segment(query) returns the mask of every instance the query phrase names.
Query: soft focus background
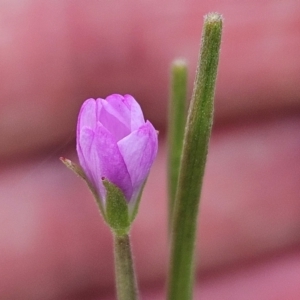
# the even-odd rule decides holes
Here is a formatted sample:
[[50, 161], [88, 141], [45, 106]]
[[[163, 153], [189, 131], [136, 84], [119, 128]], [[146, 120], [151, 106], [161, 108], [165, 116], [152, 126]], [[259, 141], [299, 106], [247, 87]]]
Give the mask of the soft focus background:
[[114, 299], [112, 243], [110, 232], [99, 215], [92, 197], [82, 181], [65, 168], [57, 158], [62, 155], [76, 160], [74, 141], [77, 114], [81, 104], [87, 97], [105, 97], [112, 93], [130, 93], [140, 102], [148, 119], [152, 121], [161, 133], [160, 150], [148, 182], [138, 216], [132, 231], [133, 248], [141, 289], [142, 299], [163, 299], [164, 295], [167, 258], [166, 211], [166, 150], [165, 137], [170, 63], [174, 58], [183, 57], [188, 60], [190, 68], [190, 94], [198, 53], [203, 15], [211, 11], [218, 11], [224, 15], [224, 31], [216, 96], [216, 117], [209, 155], [202, 200], [198, 251], [196, 299], [211, 300], [219, 299], [252, 300], [299, 299], [300, 295], [300, 20], [300, 0], [272, 1], [243, 0], [208, 1], [182, 0], [105, 1], [97, 0], [1, 0], [0, 6], [0, 299], [7, 300], [83, 300]]

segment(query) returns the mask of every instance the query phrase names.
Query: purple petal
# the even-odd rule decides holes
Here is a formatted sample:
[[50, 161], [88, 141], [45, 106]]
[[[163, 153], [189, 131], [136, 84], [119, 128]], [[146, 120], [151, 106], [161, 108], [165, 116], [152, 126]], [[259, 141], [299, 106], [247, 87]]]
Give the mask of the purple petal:
[[97, 121], [96, 116], [96, 102], [94, 99], [90, 98], [85, 101], [82, 106], [79, 113], [77, 127], [77, 137], [80, 133], [80, 129], [84, 127], [85, 126], [95, 130]]
[[89, 128], [85, 126], [85, 127], [81, 128], [80, 135], [77, 139], [77, 151], [80, 164], [86, 175], [91, 183], [98, 189], [98, 184], [96, 184], [97, 180], [97, 174], [93, 171], [95, 171], [95, 169], [91, 155], [92, 146], [94, 138], [94, 132]]
[[131, 180], [133, 188], [134, 194], [139, 191], [147, 176], [149, 172], [157, 153], [158, 143], [157, 132], [148, 120], [144, 125], [137, 130], [133, 132], [128, 136], [118, 142], [118, 146], [126, 164]]
[[[99, 121], [101, 113], [103, 109], [103, 104], [102, 104], [104, 99], [100, 98], [97, 98], [96, 101], [96, 120]], [[97, 126], [93, 127], [96, 128], [96, 127]]]
[[[93, 131], [95, 130], [97, 122], [97, 117], [100, 113], [102, 108], [102, 104], [101, 99], [97, 99], [96, 101], [91, 98], [86, 100], [83, 104], [79, 113], [77, 125], [77, 136], [76, 140], [77, 142], [76, 149], [77, 147], [78, 156], [81, 156], [82, 163], [83, 163], [82, 144], [86, 144], [87, 140], [86, 136], [82, 138], [81, 136], [84, 128], [89, 128]], [[83, 142], [80, 141], [83, 139]]]
[[86, 100], [83, 104], [79, 113], [77, 125], [76, 147], [80, 164], [83, 169], [88, 177], [90, 178], [91, 174], [88, 167], [85, 157], [88, 157], [92, 142], [92, 138], [90, 134], [86, 129], [90, 128], [92, 131], [96, 126], [96, 101], [92, 98]]
[[89, 163], [94, 170], [94, 175], [100, 190], [103, 188], [102, 185], [101, 178], [104, 177], [117, 186], [122, 190], [126, 198], [126, 199], [130, 199], [133, 191], [130, 176], [127, 169], [126, 165], [120, 152], [116, 140], [110, 132], [99, 122], [98, 122], [93, 141], [91, 151], [90, 161]]
[[127, 127], [130, 128], [130, 110], [128, 106], [126, 104], [122, 95], [116, 94], [114, 94], [109, 96], [103, 101], [103, 105], [106, 111], [112, 115], [121, 122]]
[[124, 95], [125, 103], [126, 103], [130, 109], [131, 113], [131, 131], [135, 131], [136, 130], [144, 124], [145, 124], [144, 116], [140, 106], [136, 100], [130, 95]]
[[98, 120], [102, 123], [104, 127], [108, 129], [117, 140], [121, 139], [130, 133], [130, 111], [128, 107], [124, 102], [124, 98], [120, 95], [112, 95], [106, 98], [106, 100], [102, 100], [102, 104], [103, 108], [99, 116]]

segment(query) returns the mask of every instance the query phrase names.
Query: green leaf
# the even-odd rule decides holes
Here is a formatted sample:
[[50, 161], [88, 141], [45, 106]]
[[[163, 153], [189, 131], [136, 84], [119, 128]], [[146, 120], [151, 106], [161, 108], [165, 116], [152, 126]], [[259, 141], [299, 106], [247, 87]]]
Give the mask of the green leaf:
[[128, 204], [122, 191], [116, 186], [112, 183], [107, 180], [108, 179], [103, 179], [103, 184], [106, 189], [106, 195], [105, 212], [106, 220], [108, 224], [114, 232], [118, 235], [122, 235], [126, 234], [129, 230], [130, 226], [130, 221], [128, 208]]

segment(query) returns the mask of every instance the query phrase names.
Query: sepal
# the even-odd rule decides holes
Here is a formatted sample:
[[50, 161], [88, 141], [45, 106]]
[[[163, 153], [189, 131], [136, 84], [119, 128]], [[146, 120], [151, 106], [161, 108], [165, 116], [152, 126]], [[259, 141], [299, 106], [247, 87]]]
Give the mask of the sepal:
[[66, 158], [62, 157], [60, 157], [60, 159], [63, 164], [77, 175], [86, 181], [87, 181], [86, 175], [85, 174], [83, 170], [80, 165], [78, 165], [74, 163], [70, 160]]
[[147, 180], [147, 177], [143, 184], [140, 190], [136, 199], [133, 203], [134, 204], [129, 203], [129, 208], [130, 220], [131, 224], [134, 220], [138, 212], [140, 202], [143, 191]]
[[62, 157], [60, 157], [61, 162], [69, 169], [75, 173], [76, 175], [80, 177], [85, 181], [93, 195], [100, 210], [104, 218], [105, 218], [104, 210], [102, 202], [103, 202], [97, 192], [97, 190], [94, 186], [89, 180], [82, 168], [81, 166], [76, 164], [70, 160], [66, 158]]
[[131, 222], [129, 214], [128, 204], [122, 191], [115, 185], [103, 177], [102, 182], [106, 190], [105, 216], [106, 221], [112, 230], [118, 235], [123, 235], [128, 233], [130, 228]]
[[105, 220], [108, 225], [114, 232], [116, 234], [120, 236], [128, 233], [132, 222], [133, 222], [137, 214], [141, 197], [146, 181], [145, 180], [135, 200], [131, 203], [127, 201], [123, 192], [114, 184], [105, 178], [103, 177], [101, 180], [106, 192], [105, 198], [101, 200], [101, 198], [93, 184], [91, 183], [80, 165], [78, 165], [70, 160], [66, 158], [60, 157], [60, 159], [65, 166], [85, 181], [93, 195], [102, 214]]

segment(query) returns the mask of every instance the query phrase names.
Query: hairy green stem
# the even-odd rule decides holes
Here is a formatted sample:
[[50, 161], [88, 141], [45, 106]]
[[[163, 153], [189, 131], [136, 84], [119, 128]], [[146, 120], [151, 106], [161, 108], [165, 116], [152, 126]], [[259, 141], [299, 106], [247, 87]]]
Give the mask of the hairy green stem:
[[198, 210], [201, 191], [212, 124], [213, 116], [213, 104], [221, 38], [222, 26], [222, 17], [216, 13], [210, 13], [205, 18], [202, 36], [202, 45], [197, 70], [192, 99], [189, 109], [183, 149], [180, 167], [180, 171], [175, 203], [172, 228], [170, 264], [168, 284], [168, 300], [187, 300], [192, 299], [194, 276], [194, 255]]
[[168, 140], [168, 188], [169, 208], [168, 206], [169, 213], [168, 218], [169, 228], [171, 228], [172, 218], [177, 187], [180, 163], [186, 118], [186, 104], [187, 82], [187, 67], [185, 61], [181, 60], [175, 60], [172, 65], [171, 92], [169, 104]]
[[134, 269], [129, 236], [128, 234], [120, 235], [115, 234], [114, 237], [115, 266], [116, 281], [117, 297], [118, 300], [134, 300], [138, 299], [138, 293], [136, 279]]

